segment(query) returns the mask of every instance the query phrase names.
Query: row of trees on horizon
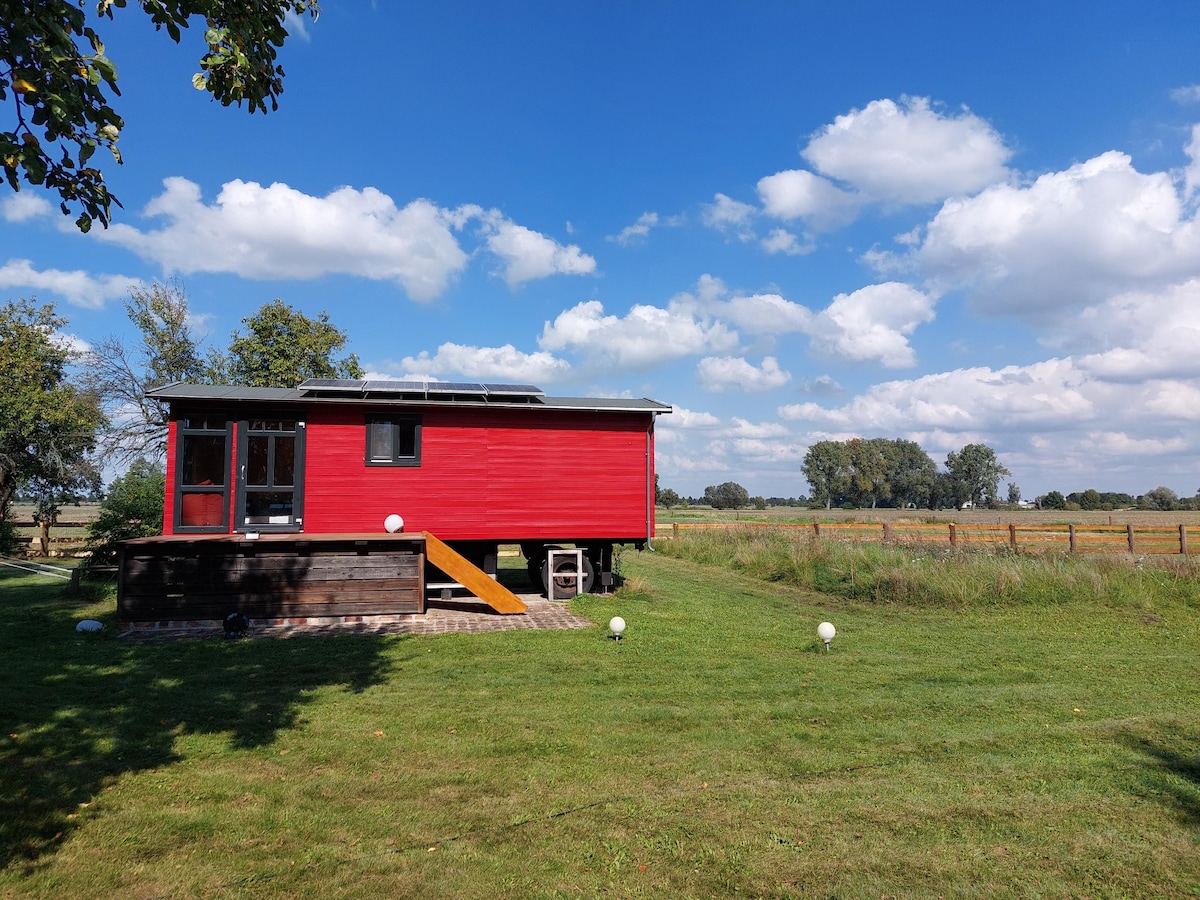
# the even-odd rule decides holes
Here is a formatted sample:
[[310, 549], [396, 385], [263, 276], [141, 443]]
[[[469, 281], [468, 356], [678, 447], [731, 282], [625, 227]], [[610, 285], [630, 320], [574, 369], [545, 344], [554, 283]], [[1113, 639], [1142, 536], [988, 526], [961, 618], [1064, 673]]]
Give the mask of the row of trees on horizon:
[[811, 498], [754, 498], [736, 481], [707, 487], [702, 498], [684, 498], [670, 488], [657, 491], [657, 501], [660, 506], [704, 505], [719, 509], [777, 506], [807, 506], [811, 508], [901, 508], [934, 509], [977, 507], [994, 509], [1033, 506], [1040, 509], [1111, 510], [1131, 507], [1148, 510], [1200, 510], [1200, 490], [1193, 498], [1181, 498], [1171, 489], [1160, 485], [1140, 496], [1090, 489], [1065, 495], [1055, 490], [1023, 504], [1019, 485], [1010, 481], [1001, 499], [1000, 479], [1012, 475], [989, 446], [975, 442], [948, 454], [942, 470], [916, 442], [900, 439], [856, 438], [845, 441], [820, 441], [813, 444], [804, 457], [802, 470], [812, 489]]

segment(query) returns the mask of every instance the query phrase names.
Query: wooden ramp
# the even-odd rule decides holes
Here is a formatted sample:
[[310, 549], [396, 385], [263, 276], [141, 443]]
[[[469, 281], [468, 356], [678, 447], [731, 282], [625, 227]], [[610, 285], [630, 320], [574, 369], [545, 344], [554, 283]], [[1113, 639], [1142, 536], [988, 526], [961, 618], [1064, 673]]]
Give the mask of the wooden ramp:
[[426, 546], [426, 557], [432, 564], [499, 613], [504, 614], [520, 614], [527, 612], [527, 606], [509, 590], [432, 534], [428, 532], [422, 532]]

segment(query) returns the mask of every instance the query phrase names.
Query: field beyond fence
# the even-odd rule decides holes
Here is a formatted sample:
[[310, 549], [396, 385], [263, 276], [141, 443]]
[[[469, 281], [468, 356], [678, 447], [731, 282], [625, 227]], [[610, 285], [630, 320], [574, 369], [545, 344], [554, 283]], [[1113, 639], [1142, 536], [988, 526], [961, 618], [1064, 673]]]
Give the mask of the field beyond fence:
[[1051, 524], [983, 523], [979, 524], [896, 522], [824, 522], [798, 523], [736, 521], [732, 522], [700, 522], [660, 524], [656, 532], [658, 537], [678, 537], [687, 531], [717, 529], [776, 529], [809, 534], [815, 539], [947, 546], [958, 549], [984, 548], [1031, 552], [1161, 554], [1188, 554], [1194, 548], [1200, 548], [1200, 524], [1151, 525], [1117, 524]]

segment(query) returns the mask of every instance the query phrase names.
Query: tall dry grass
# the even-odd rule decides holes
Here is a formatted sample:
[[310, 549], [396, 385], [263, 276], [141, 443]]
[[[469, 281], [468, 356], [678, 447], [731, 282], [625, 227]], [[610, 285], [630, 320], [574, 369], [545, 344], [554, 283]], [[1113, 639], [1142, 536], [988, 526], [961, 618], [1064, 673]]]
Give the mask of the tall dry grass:
[[667, 555], [709, 565], [731, 568], [765, 581], [785, 583], [855, 600], [955, 608], [1015, 604], [1052, 605], [1081, 600], [1119, 607], [1150, 608], [1159, 603], [1179, 603], [1200, 608], [1200, 564], [1191, 557], [1148, 557], [1015, 553], [1008, 550], [932, 548], [927, 545], [908, 546], [831, 540], [785, 529], [731, 528], [682, 533], [678, 539], [660, 539], [657, 549]]

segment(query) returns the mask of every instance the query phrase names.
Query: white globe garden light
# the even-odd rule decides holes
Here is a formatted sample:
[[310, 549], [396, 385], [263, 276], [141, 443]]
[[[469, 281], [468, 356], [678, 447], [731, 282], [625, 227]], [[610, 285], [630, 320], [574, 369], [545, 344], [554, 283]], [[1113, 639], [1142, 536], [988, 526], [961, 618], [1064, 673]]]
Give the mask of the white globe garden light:
[[614, 640], [621, 640], [623, 633], [626, 628], [626, 622], [621, 616], [614, 616], [609, 623], [609, 629]]
[[404, 520], [399, 514], [390, 514], [385, 518], [384, 523], [385, 528], [388, 533], [396, 533], [402, 531], [404, 526]]
[[829, 652], [830, 644], [836, 634], [836, 630], [833, 624], [829, 622], [822, 622], [818, 627], [817, 632], [820, 639], [824, 641], [826, 652]]

